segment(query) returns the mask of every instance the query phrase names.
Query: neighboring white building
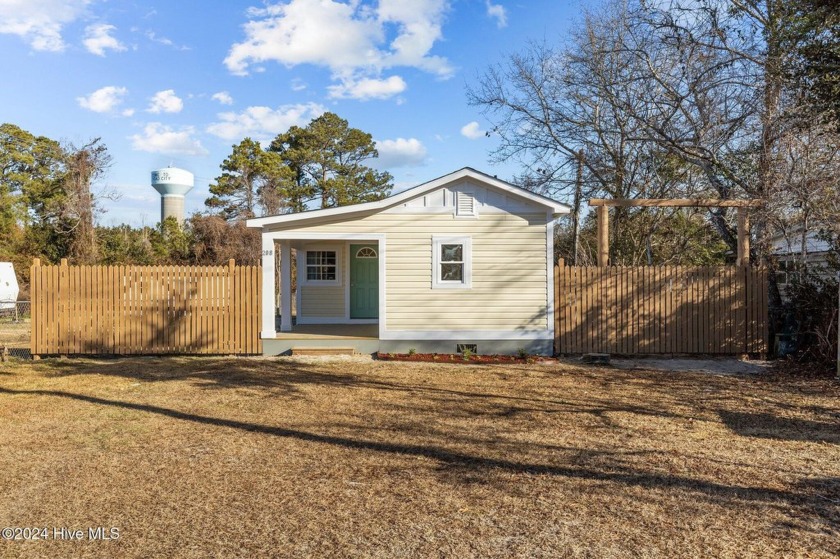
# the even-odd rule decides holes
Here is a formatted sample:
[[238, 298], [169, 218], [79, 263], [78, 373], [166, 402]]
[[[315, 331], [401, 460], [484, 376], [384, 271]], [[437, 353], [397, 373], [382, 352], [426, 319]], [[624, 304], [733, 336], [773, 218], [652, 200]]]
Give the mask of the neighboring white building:
[[828, 268], [828, 258], [832, 249], [831, 244], [820, 236], [816, 231], [810, 231], [803, 236], [801, 229], [787, 235], [778, 234], [771, 239], [772, 254], [778, 259], [777, 283], [784, 298], [786, 294], [786, 288], [795, 274], [801, 273], [804, 264], [812, 271], [819, 272], [823, 270], [826, 275], [833, 275], [834, 271]]
[[19, 287], [12, 262], [0, 262], [0, 310], [4, 310], [15, 309], [15, 305], [19, 294]]
[[788, 235], [778, 234], [771, 239], [772, 253], [785, 259], [796, 258], [808, 258], [812, 256], [817, 260], [819, 256], [823, 256], [831, 250], [831, 245], [824, 239], [820, 238], [817, 232], [813, 231], [808, 232], [803, 238], [801, 230]]
[[[265, 354], [279, 354], [298, 347], [352, 347], [361, 352], [421, 352], [456, 353], [465, 346], [484, 354], [510, 354], [522, 349], [530, 353], [549, 354], [553, 353], [554, 323], [553, 219], [570, 211], [569, 207], [467, 167], [380, 201], [248, 220], [248, 226], [262, 229], [263, 300], [261, 337]], [[275, 255], [280, 247], [280, 329], [275, 331]], [[297, 255], [296, 317], [292, 318], [292, 249]]]

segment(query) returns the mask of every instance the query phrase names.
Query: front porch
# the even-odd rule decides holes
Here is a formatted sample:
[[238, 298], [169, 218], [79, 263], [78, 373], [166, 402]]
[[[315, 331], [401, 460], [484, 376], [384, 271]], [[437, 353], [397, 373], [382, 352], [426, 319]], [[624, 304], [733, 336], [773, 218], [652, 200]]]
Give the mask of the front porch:
[[263, 339], [263, 354], [268, 355], [279, 355], [289, 353], [292, 349], [311, 348], [321, 349], [334, 348], [353, 348], [357, 353], [371, 354], [379, 351], [379, 335], [378, 324], [294, 324], [291, 331], [277, 332], [274, 339]]
[[261, 333], [264, 354], [282, 354], [296, 348], [352, 348], [361, 353], [372, 353], [379, 350], [380, 330], [383, 326], [384, 302], [384, 236], [315, 232], [263, 231], [263, 323]]

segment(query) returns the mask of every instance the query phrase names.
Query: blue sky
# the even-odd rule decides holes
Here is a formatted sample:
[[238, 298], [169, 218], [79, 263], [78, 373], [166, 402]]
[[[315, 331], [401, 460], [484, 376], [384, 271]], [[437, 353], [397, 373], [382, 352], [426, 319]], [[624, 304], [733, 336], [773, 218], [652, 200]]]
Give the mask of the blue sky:
[[104, 200], [100, 224], [155, 224], [159, 218], [159, 198], [149, 184], [150, 171], [171, 164], [194, 172], [197, 186], [187, 197], [187, 213], [202, 210], [209, 187], [233, 144], [248, 136], [264, 142], [294, 124], [303, 125], [324, 111], [332, 111], [373, 135], [380, 152], [379, 166], [393, 173], [397, 191], [468, 165], [507, 179], [518, 170], [515, 165], [492, 166], [487, 159], [495, 141], [482, 133], [487, 127], [477, 108], [467, 105], [465, 90], [488, 66], [523, 48], [528, 41], [560, 42], [586, 0], [394, 0], [362, 1], [313, 0], [200, 2], [194, 1], [3, 0], [0, 4], [0, 41], [3, 84], [0, 88], [0, 119], [39, 135], [79, 144], [100, 136], [111, 152], [114, 164], [99, 187], [118, 193], [120, 200]]

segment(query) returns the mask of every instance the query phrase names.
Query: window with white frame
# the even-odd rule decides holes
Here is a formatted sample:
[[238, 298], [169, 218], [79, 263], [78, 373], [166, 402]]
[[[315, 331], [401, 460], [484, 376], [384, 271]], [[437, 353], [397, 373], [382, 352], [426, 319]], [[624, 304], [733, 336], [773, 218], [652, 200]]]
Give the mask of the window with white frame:
[[471, 288], [471, 237], [451, 237], [433, 236], [433, 288]]
[[307, 283], [337, 283], [338, 279], [338, 254], [336, 250], [306, 250], [306, 262], [305, 279]]

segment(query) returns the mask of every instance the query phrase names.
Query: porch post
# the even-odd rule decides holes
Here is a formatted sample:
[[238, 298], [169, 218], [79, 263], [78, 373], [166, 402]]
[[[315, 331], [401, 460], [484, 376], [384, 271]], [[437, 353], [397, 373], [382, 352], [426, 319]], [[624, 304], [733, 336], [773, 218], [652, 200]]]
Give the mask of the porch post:
[[262, 313], [260, 337], [264, 339], [272, 339], [276, 337], [275, 324], [275, 261], [274, 240], [269, 233], [263, 232], [261, 237], [262, 241], [262, 298], [261, 305]]
[[292, 320], [291, 289], [292, 285], [291, 278], [291, 247], [289, 241], [281, 241], [280, 246], [280, 256], [281, 260], [280, 265], [280, 292], [281, 296], [280, 307], [281, 321], [280, 332], [288, 332], [292, 330]]

